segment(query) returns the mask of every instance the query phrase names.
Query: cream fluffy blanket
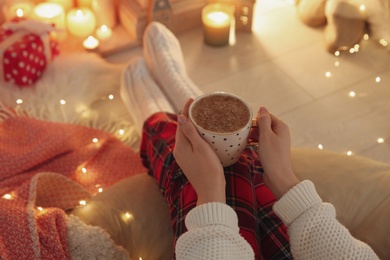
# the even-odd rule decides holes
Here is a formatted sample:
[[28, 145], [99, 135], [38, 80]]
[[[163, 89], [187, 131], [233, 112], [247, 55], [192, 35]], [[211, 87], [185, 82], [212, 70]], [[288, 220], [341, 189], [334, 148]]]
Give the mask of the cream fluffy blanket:
[[97, 55], [89, 53], [75, 53], [56, 58], [53, 62], [49, 64], [41, 79], [37, 81], [35, 85], [29, 88], [19, 88], [12, 85], [0, 82], [0, 101], [4, 106], [13, 108], [17, 111], [22, 111], [31, 117], [54, 122], [59, 122], [72, 123], [91, 127], [107, 131], [115, 135], [126, 144], [133, 145], [139, 138], [136, 133], [130, 116], [124, 107], [119, 94], [120, 75], [124, 66], [109, 64]]

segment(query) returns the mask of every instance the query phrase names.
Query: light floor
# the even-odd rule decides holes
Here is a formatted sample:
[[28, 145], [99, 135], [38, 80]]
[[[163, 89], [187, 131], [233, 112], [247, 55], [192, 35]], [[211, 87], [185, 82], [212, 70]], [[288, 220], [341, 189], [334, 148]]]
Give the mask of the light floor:
[[[273, 113], [289, 124], [292, 136], [292, 147], [317, 147], [347, 154], [348, 150], [354, 155], [359, 155], [390, 163], [390, 53], [369, 41], [362, 42], [359, 53], [337, 56], [327, 53], [323, 46], [323, 28], [312, 29], [306, 26], [297, 18], [295, 7], [290, 0], [259, 0], [256, 5], [254, 27], [253, 33], [237, 33], [235, 45], [218, 48], [210, 47], [204, 44], [201, 28], [195, 29], [178, 36], [181, 43], [189, 75], [204, 92], [225, 91], [239, 95], [248, 101], [255, 113], [260, 105], [264, 105]], [[115, 57], [108, 57], [109, 61], [117, 62], [119, 57], [126, 59], [123, 53]], [[130, 56], [140, 51], [136, 49], [125, 54]], [[356, 93], [355, 98], [348, 95], [352, 90]], [[384, 143], [378, 143], [378, 138], [383, 138]]]

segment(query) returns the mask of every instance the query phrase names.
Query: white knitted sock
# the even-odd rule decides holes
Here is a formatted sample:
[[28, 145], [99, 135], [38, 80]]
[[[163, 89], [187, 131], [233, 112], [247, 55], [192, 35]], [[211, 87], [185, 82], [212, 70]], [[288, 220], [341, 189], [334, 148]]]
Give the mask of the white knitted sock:
[[164, 112], [175, 113], [172, 106], [150, 75], [143, 58], [137, 57], [129, 62], [122, 73], [120, 92], [121, 97], [126, 107], [133, 119], [137, 131], [141, 136], [143, 125], [146, 119], [156, 112]]
[[177, 113], [180, 111], [185, 103], [190, 97], [195, 98], [203, 93], [191, 80], [187, 75], [184, 61], [179, 41], [170, 30], [160, 23], [156, 22], [151, 22], [146, 29], [143, 37], [144, 57], [148, 67], [152, 75], [172, 104]]

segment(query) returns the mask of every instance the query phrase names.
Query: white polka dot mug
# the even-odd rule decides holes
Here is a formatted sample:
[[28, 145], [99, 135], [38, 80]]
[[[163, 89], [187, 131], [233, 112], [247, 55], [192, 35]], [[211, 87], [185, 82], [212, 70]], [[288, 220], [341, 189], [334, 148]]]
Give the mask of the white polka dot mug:
[[189, 118], [194, 124], [197, 130], [204, 140], [206, 140], [213, 149], [218, 157], [223, 167], [229, 166], [235, 163], [240, 157], [246, 146], [249, 133], [252, 126], [252, 118], [253, 114], [249, 105], [238, 96], [224, 92], [213, 92], [204, 94], [195, 99], [189, 107]]

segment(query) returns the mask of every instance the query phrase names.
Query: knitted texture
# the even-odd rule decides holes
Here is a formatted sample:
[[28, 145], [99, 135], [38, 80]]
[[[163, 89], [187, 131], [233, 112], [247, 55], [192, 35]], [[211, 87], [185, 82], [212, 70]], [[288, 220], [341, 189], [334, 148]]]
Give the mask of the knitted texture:
[[176, 249], [176, 255], [178, 259], [219, 259], [223, 260], [230, 259], [254, 259], [254, 254], [252, 249], [243, 237], [239, 233], [237, 216], [233, 209], [225, 204], [221, 203], [207, 203], [199, 206], [191, 210], [186, 217], [186, 224], [188, 231], [178, 238]]
[[284, 222], [288, 226], [288, 230], [292, 252], [295, 259], [379, 259], [370, 247], [361, 241], [354, 239], [347, 229], [336, 220], [336, 213], [334, 207], [328, 203], [322, 203], [316, 191], [313, 183], [309, 181], [304, 181], [294, 187], [277, 202], [273, 206], [274, 211]]
[[188, 98], [195, 98], [203, 93], [190, 79], [187, 75], [184, 61], [180, 45], [176, 37], [163, 25], [157, 22], [153, 22], [149, 24], [144, 33], [143, 41], [144, 53], [144, 57], [148, 67], [152, 75], [170, 101], [173, 105], [175, 112], [180, 112]]
[[122, 73], [120, 89], [120, 95], [129, 113], [132, 117], [138, 133], [141, 137], [142, 127], [147, 118], [153, 114], [159, 112], [164, 112], [173, 113], [174, 109], [160, 89], [156, 84], [149, 73], [143, 58], [137, 57], [129, 62]]
[[66, 215], [64, 210], [78, 206], [80, 200], [86, 200], [94, 194], [98, 192], [98, 188], [104, 188], [110, 186], [120, 180], [145, 171], [135, 151], [107, 132], [72, 124], [65, 124], [42, 121], [22, 116], [17, 116], [4, 107], [0, 109], [0, 173], [0, 240], [0, 255], [7, 259], [70, 259], [67, 238]]

